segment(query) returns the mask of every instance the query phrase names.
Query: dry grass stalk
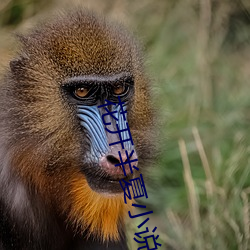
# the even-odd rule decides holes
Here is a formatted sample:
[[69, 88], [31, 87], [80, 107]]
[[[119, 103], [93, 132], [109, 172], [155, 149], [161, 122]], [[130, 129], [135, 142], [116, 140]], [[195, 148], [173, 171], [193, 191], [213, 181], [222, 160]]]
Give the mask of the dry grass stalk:
[[201, 231], [201, 221], [199, 209], [199, 201], [196, 194], [194, 180], [193, 180], [189, 161], [185, 142], [182, 138], [179, 141], [179, 146], [182, 160], [184, 169], [184, 178], [187, 188], [188, 192], [189, 208], [192, 225], [193, 225], [194, 235], [196, 235], [197, 242], [196, 243], [198, 247], [198, 249], [202, 249], [202, 245], [203, 239]]

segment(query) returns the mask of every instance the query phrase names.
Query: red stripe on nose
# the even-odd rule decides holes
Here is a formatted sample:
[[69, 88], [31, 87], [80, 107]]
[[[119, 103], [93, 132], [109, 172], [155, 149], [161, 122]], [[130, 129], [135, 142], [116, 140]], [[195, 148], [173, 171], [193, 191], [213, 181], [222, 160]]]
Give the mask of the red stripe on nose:
[[[101, 168], [106, 172], [109, 174], [113, 176], [119, 176], [119, 178], [122, 174], [124, 177], [124, 170], [126, 174], [127, 175], [131, 174], [131, 170], [128, 163], [125, 162], [131, 161], [137, 159], [137, 155], [135, 151], [134, 152], [128, 160], [125, 151], [120, 152], [120, 157], [118, 152], [117, 154], [115, 153], [111, 152], [102, 157], [101, 158], [99, 163]], [[138, 164], [137, 160], [136, 162], [132, 162], [131, 165], [131, 166], [133, 170], [133, 166], [137, 166]], [[123, 165], [117, 166], [114, 165], [121, 164], [122, 162]], [[130, 156], [130, 151], [128, 155]]]

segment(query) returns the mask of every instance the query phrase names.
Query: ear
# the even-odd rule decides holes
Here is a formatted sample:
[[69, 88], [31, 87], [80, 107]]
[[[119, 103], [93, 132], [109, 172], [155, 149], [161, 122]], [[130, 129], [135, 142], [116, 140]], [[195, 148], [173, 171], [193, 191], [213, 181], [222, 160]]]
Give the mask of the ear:
[[[9, 65], [10, 65], [11, 72], [13, 73], [17, 72], [24, 67], [25, 61], [25, 54], [20, 57], [14, 59], [10, 61]], [[16, 33], [15, 36], [19, 41], [19, 42], [23, 48], [24, 47], [29, 46], [28, 40], [29, 40], [28, 38], [20, 34]]]
[[18, 67], [19, 69], [21, 65], [21, 59], [19, 58], [20, 59], [15, 59], [11, 60], [9, 64], [10, 66], [10, 68], [13, 73], [17, 71]]
[[20, 73], [22, 71], [23, 71], [25, 64], [25, 59], [23, 58], [17, 58], [12, 60], [11, 60], [9, 64], [11, 71], [13, 74]]

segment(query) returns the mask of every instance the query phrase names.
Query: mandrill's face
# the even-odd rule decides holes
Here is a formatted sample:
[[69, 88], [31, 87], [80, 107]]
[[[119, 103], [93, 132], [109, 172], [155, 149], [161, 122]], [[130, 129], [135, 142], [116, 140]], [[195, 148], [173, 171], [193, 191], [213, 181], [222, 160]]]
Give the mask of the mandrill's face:
[[111, 193], [118, 193], [122, 191], [119, 181], [123, 179], [128, 180], [132, 178], [135, 170], [138, 171], [137, 164], [138, 163], [137, 156], [129, 126], [128, 119], [128, 115], [132, 105], [132, 101], [134, 97], [134, 77], [132, 72], [122, 72], [122, 73], [111, 75], [81, 75], [72, 77], [67, 79], [62, 86], [63, 93], [66, 97], [68, 102], [76, 111], [79, 122], [81, 133], [85, 135], [81, 143], [89, 145], [89, 150], [84, 154], [82, 154], [82, 159], [81, 170], [86, 177], [88, 183], [92, 189], [98, 192]]
[[150, 159], [151, 147], [150, 136], [153, 123], [148, 82], [144, 72], [141, 56], [136, 42], [122, 27], [111, 24], [105, 20], [85, 11], [63, 16], [35, 30], [29, 35], [20, 38], [22, 43], [22, 50], [17, 59], [11, 62], [7, 89], [5, 93], [6, 99], [3, 103], [5, 126], [9, 132], [8, 136], [12, 137], [11, 146], [13, 150], [13, 165], [19, 177], [36, 188], [35, 192], [40, 195], [45, 202], [67, 217], [68, 221], [84, 230], [100, 235], [105, 239], [118, 237], [117, 225], [128, 208], [124, 205], [122, 189], [119, 183], [121, 179], [128, 180], [134, 178], [144, 167], [146, 160]]

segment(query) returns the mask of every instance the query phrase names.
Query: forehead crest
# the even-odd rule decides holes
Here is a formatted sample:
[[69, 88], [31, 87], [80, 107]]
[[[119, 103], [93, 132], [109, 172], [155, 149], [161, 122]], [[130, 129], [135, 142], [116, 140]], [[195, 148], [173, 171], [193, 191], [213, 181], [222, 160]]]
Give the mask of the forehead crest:
[[104, 19], [86, 11], [80, 11], [58, 17], [53, 23], [48, 23], [31, 33], [25, 40], [24, 49], [27, 54], [36, 54], [36, 57], [49, 59], [51, 63], [55, 64], [58, 68], [66, 74], [72, 76], [80, 74], [107, 74], [118, 73], [132, 69], [132, 57], [135, 56], [136, 49], [135, 42], [129, 33], [122, 27], [110, 23]]

